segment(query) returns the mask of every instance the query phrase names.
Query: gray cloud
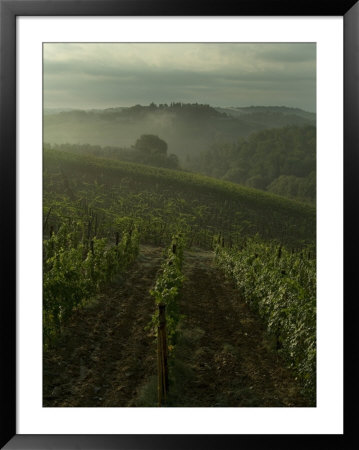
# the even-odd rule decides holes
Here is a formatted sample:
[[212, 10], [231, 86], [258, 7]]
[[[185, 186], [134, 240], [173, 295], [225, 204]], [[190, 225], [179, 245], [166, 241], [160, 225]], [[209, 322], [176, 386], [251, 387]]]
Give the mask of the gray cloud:
[[315, 111], [316, 83], [316, 44], [44, 44], [44, 107], [104, 108], [114, 106], [127, 106], [139, 103], [146, 104], [152, 101], [159, 103], [178, 101], [207, 103], [220, 106], [273, 105], [286, 105]]

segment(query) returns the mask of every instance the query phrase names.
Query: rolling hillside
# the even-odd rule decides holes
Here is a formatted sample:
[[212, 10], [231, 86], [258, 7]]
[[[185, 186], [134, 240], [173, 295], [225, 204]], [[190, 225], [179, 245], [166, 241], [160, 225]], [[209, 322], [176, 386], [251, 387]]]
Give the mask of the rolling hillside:
[[295, 109], [280, 107], [276, 108], [264, 107], [242, 108], [214, 108], [208, 105], [173, 103], [169, 105], [155, 105], [143, 106], [139, 105], [125, 108], [113, 108], [102, 110], [77, 110], [65, 111], [44, 115], [44, 142], [61, 144], [65, 143], [88, 144], [106, 146], [129, 147], [134, 144], [137, 138], [143, 134], [157, 134], [168, 143], [170, 153], [175, 153], [182, 161], [188, 156], [192, 157], [197, 155], [215, 142], [233, 142], [254, 132], [270, 128], [277, 128], [292, 125], [302, 126], [309, 125], [315, 125], [315, 114]]
[[[162, 239], [168, 238], [178, 229], [186, 230], [193, 242], [205, 247], [210, 247], [214, 235], [220, 233], [229, 241], [236, 243], [246, 237], [257, 233], [263, 238], [268, 240], [273, 239], [295, 248], [315, 244], [315, 210], [312, 206], [250, 188], [196, 174], [91, 157], [77, 155], [45, 149], [44, 162], [46, 169], [44, 176], [44, 198], [45, 216], [51, 207], [50, 218], [47, 223], [59, 221], [65, 210], [78, 210], [78, 214], [83, 214], [84, 208], [91, 208], [103, 223], [104, 232], [110, 232], [111, 226], [106, 224], [112, 222], [114, 217], [121, 217], [121, 221], [138, 220], [145, 231], [156, 222], [157, 229], [162, 231]], [[144, 234], [143, 240], [156, 241], [153, 232], [148, 231], [148, 235]]]

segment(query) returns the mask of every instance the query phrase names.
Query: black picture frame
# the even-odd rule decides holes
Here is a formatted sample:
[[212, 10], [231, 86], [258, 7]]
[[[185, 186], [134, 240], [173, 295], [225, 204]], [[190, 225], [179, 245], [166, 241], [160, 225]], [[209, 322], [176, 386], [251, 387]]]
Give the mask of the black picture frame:
[[[358, 186], [359, 154], [357, 147], [359, 140], [359, 3], [355, 0], [343, 0], [336, 2], [310, 1], [292, 2], [272, 0], [246, 0], [235, 2], [224, 0], [217, 2], [166, 0], [0, 0], [0, 151], [0, 183], [2, 196], [1, 245], [2, 266], [1, 275], [1, 372], [2, 378], [0, 403], [2, 411], [0, 446], [7, 449], [159, 449], [188, 449], [271, 448], [286, 447], [290, 444], [302, 448], [314, 448], [326, 441], [326, 448], [351, 448], [349, 442], [355, 433], [356, 414], [349, 415], [353, 401], [351, 386], [355, 386], [357, 353], [352, 343], [357, 342], [356, 312], [356, 297], [354, 287], [357, 266], [354, 261], [357, 249], [357, 232], [358, 228], [356, 191]], [[16, 435], [16, 428], [16, 190], [16, 16], [129, 16], [141, 16], [342, 16], [344, 21], [344, 232], [346, 237], [344, 241], [345, 331], [345, 393], [344, 435]]]

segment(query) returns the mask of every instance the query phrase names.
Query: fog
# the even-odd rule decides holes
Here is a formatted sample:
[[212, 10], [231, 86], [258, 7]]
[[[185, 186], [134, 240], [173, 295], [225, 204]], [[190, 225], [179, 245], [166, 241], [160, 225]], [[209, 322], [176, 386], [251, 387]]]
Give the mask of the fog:
[[181, 159], [197, 155], [215, 142], [235, 141], [252, 133], [267, 128], [272, 128], [290, 125], [303, 125], [315, 123], [315, 115], [299, 110], [272, 108], [233, 110], [223, 109], [215, 109], [208, 106], [201, 109], [187, 105], [186, 107], [171, 108], [170, 106], [161, 108], [148, 106], [100, 111], [74, 111], [45, 115], [44, 126], [44, 142], [61, 144], [65, 143], [80, 144], [90, 144], [104, 146], [114, 146], [124, 148], [130, 148], [142, 134], [155, 134], [167, 142], [169, 153], [174, 153]]

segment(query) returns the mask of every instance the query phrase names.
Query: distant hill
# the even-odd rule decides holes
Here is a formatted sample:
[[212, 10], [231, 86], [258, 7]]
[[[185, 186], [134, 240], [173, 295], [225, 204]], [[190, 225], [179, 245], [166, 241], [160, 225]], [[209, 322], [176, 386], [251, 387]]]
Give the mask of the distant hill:
[[44, 120], [44, 142], [61, 144], [65, 143], [88, 144], [106, 146], [115, 146], [123, 148], [132, 146], [139, 136], [145, 134], [154, 134], [159, 136], [168, 143], [169, 153], [174, 153], [182, 160], [198, 155], [215, 142], [233, 142], [242, 137], [246, 137], [255, 131], [292, 125], [302, 126], [315, 124], [315, 114], [293, 108], [279, 107], [219, 108], [214, 108], [208, 105], [176, 103], [156, 105], [153, 103], [147, 106], [138, 105], [131, 107], [120, 107], [101, 110], [75, 110], [56, 112], [45, 111]]
[[230, 107], [226, 108], [216, 107], [216, 110], [234, 117], [239, 117], [243, 118], [244, 115], [256, 115], [279, 116], [279, 115], [284, 116], [290, 117], [294, 120], [298, 120], [298, 118], [302, 118], [306, 120], [315, 124], [316, 120], [316, 114], [311, 112], [305, 111], [301, 109], [297, 108], [293, 108], [282, 106], [252, 106], [248, 107]]
[[194, 157], [188, 162], [187, 167], [194, 171], [214, 177], [223, 179], [304, 201], [315, 202], [316, 198], [316, 130], [315, 126], [289, 126], [264, 130], [252, 134], [246, 139], [238, 140], [238, 142], [216, 143], [198, 156]]

